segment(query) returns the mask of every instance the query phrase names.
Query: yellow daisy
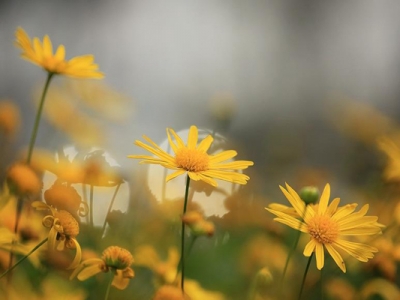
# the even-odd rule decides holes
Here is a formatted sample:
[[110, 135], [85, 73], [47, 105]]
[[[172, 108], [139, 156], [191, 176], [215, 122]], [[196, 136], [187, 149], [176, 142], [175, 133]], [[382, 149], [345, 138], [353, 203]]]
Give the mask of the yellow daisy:
[[31, 62], [32, 63], [42, 67], [50, 73], [57, 74], [61, 74], [72, 77], [81, 78], [103, 78], [104, 74], [98, 71], [98, 65], [94, 63], [94, 59], [93, 55], [88, 55], [78, 56], [66, 61], [65, 58], [65, 50], [64, 45], [59, 45], [55, 53], [53, 54], [52, 44], [49, 36], [45, 35], [42, 44], [36, 36], [32, 41], [24, 30], [19, 26], [16, 31], [16, 40], [15, 45], [22, 50], [21, 57]]
[[102, 272], [106, 273], [110, 271], [114, 274], [112, 285], [118, 289], [123, 290], [128, 286], [130, 279], [134, 277], [134, 272], [130, 266], [133, 262], [133, 258], [130, 252], [127, 250], [118, 246], [110, 246], [103, 251], [102, 258], [92, 258], [82, 261], [71, 274], [70, 279], [77, 277], [81, 282], [97, 274]]
[[173, 152], [173, 156], [162, 149], [147, 136], [142, 137], [151, 145], [148, 145], [140, 141], [136, 140], [135, 145], [143, 148], [156, 156], [144, 155], [129, 155], [128, 158], [143, 159], [140, 163], [157, 164], [176, 171], [166, 176], [166, 182], [180, 175], [187, 173], [190, 178], [196, 181], [201, 180], [213, 186], [217, 186], [215, 179], [227, 181], [240, 184], [246, 184], [250, 177], [234, 170], [242, 170], [253, 165], [253, 161], [228, 161], [237, 155], [237, 152], [233, 150], [224, 151], [214, 155], [206, 154], [213, 141], [213, 137], [209, 135], [198, 144], [198, 130], [196, 126], [191, 126], [189, 132], [187, 146], [183, 141], [176, 133], [173, 129], [167, 128], [167, 134], [169, 143]]
[[377, 222], [378, 217], [370, 216], [365, 216], [369, 208], [368, 204], [364, 205], [358, 212], [354, 212], [357, 206], [356, 203], [338, 207], [340, 199], [336, 198], [328, 205], [330, 194], [330, 185], [326, 184], [318, 205], [306, 206], [297, 193], [286, 183], [286, 189], [280, 186], [280, 188], [299, 216], [304, 216], [304, 220], [300, 220], [289, 213], [278, 209], [265, 208], [270, 212], [277, 216], [274, 220], [287, 225], [302, 232], [309, 234], [310, 240], [305, 247], [303, 254], [308, 257], [315, 251], [317, 268], [320, 270], [324, 267], [324, 250], [325, 248], [342, 271], [346, 273], [346, 268], [342, 257], [336, 249], [343, 250], [360, 261], [365, 262], [372, 258], [378, 249], [364, 244], [346, 240], [345, 237], [350, 236], [358, 236], [373, 235], [381, 232], [382, 225]]

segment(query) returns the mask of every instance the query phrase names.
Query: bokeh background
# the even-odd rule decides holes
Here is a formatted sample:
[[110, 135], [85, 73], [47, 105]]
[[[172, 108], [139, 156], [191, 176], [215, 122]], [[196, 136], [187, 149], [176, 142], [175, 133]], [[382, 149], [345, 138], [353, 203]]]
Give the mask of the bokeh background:
[[[220, 148], [237, 149], [240, 159], [252, 160], [256, 164], [246, 172], [251, 178], [248, 189], [252, 195], [262, 195], [261, 203], [286, 202], [277, 185], [288, 182], [297, 189], [314, 184], [321, 188], [329, 181], [336, 196], [343, 198], [343, 203], [381, 198], [383, 188], [382, 171], [387, 158], [376, 149], [376, 137], [396, 129], [400, 114], [399, 95], [400, 65], [399, 2], [386, 0], [322, 1], [279, 0], [275, 1], [217, 1], [213, 0], [191, 1], [176, 0], [172, 1], [40, 0], [35, 1], [3, 0], [0, 4], [0, 97], [14, 101], [21, 108], [22, 128], [11, 149], [6, 152], [4, 161], [10, 161], [28, 144], [36, 110], [34, 100], [45, 79], [45, 72], [19, 58], [19, 51], [13, 44], [15, 28], [22, 26], [31, 37], [49, 35], [54, 45], [65, 44], [67, 59], [84, 54], [92, 54], [106, 76], [103, 82], [119, 93], [115, 105], [119, 107], [111, 119], [103, 120], [97, 130], [104, 139], [86, 145], [104, 149], [123, 170], [124, 178], [140, 182], [137, 171], [143, 170], [136, 161], [128, 159], [126, 155], [144, 153], [132, 143], [145, 134], [164, 146], [167, 126], [183, 133], [193, 124], [230, 142]], [[56, 152], [60, 145], [70, 146], [74, 144], [47, 120], [43, 118], [36, 146]], [[221, 207], [233, 211], [232, 207], [219, 201], [207, 205], [207, 215], [212, 217], [215, 204], [215, 214], [222, 217]], [[126, 193], [135, 201], [139, 192], [134, 183]], [[113, 97], [109, 97], [107, 104], [112, 111]], [[88, 110], [86, 115], [94, 118], [95, 112]], [[270, 216], [263, 210], [259, 213], [271, 220]], [[99, 106], [105, 105], [99, 93]], [[58, 76], [53, 83], [63, 83]]]
[[[195, 124], [200, 127], [213, 127], [209, 103], [221, 95], [232, 98], [235, 104], [234, 117], [224, 133], [231, 139], [244, 144], [243, 156], [253, 159], [266, 182], [281, 182], [287, 180], [287, 175], [272, 176], [268, 171], [279, 161], [280, 168], [302, 164], [339, 168], [346, 159], [343, 142], [332, 128], [331, 120], [342, 121], [341, 112], [332, 108], [352, 100], [373, 105], [394, 118], [398, 117], [399, 64], [400, 60], [398, 27], [400, 22], [398, 15], [400, 4], [396, 1], [250, 1], [103, 1], [0, 1], [0, 94], [17, 102], [23, 110], [23, 126], [32, 126], [35, 110], [31, 100], [32, 86], [42, 84], [45, 76], [43, 72], [19, 59], [18, 51], [12, 44], [16, 27], [21, 26], [32, 36], [49, 35], [55, 45], [62, 43], [67, 47], [67, 58], [91, 52], [104, 73], [108, 84], [131, 99], [132, 114], [124, 122], [107, 126], [107, 149], [116, 157], [122, 160], [134, 150], [132, 142], [144, 133], [160, 143], [165, 136], [165, 127], [181, 130]], [[49, 147], [51, 136], [43, 134], [38, 136], [38, 145]], [[20, 145], [27, 145], [31, 130], [23, 130], [19, 138]], [[120, 161], [125, 166], [133, 164]]]

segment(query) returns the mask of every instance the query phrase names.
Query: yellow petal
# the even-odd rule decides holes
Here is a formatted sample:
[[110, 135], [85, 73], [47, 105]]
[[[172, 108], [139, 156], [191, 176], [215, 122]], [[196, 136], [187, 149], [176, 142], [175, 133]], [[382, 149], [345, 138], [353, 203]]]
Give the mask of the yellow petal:
[[83, 269], [77, 276], [78, 280], [83, 281], [103, 271], [101, 270], [100, 265], [101, 264], [93, 264], [95, 265], [91, 265]]
[[318, 207], [318, 214], [321, 215], [325, 213], [328, 205], [330, 194], [330, 185], [328, 184], [326, 184], [320, 199]]
[[198, 137], [198, 130], [196, 126], [191, 126], [189, 130], [188, 140], [187, 147], [190, 149], [195, 149], [197, 145]]
[[317, 269], [320, 270], [323, 268], [324, 264], [324, 249], [323, 245], [317, 242], [314, 244], [316, 244], [315, 253], [316, 253]]
[[338, 266], [345, 274], [346, 272], [346, 267], [344, 262], [341, 256], [334, 247], [330, 244], [325, 244], [325, 246], [327, 250]]

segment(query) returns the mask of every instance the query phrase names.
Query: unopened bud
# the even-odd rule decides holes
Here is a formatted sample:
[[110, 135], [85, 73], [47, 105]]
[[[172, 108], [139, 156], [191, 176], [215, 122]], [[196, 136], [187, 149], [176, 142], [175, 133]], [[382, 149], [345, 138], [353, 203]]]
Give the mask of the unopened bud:
[[314, 186], [306, 186], [301, 189], [299, 195], [302, 200], [307, 204], [315, 204], [318, 200], [320, 196], [320, 193], [318, 188]]

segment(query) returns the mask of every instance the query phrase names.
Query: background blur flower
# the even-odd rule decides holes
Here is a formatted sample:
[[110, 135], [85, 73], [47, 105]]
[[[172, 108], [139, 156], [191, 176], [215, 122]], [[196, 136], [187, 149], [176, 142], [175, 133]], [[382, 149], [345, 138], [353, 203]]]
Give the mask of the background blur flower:
[[19, 195], [38, 195], [42, 187], [42, 183], [38, 176], [30, 166], [24, 163], [14, 163], [8, 170], [6, 176], [7, 182], [9, 186], [11, 193], [15, 193]]
[[13, 136], [18, 130], [20, 126], [21, 121], [20, 118], [20, 112], [18, 107], [12, 102], [7, 100], [4, 100], [0, 102], [0, 131], [6, 136]]
[[[208, 155], [207, 152], [213, 142], [213, 138], [210, 134], [198, 144], [198, 130], [196, 126], [191, 126], [189, 133], [187, 145], [185, 145], [182, 139], [177, 135], [173, 129], [167, 129], [168, 141], [175, 155], [171, 155], [166, 152], [150, 139], [146, 136], [142, 137], [151, 145], [148, 145], [140, 141], [136, 140], [135, 145], [143, 148], [157, 157], [142, 155], [129, 155], [128, 158], [143, 159], [140, 163], [157, 164], [176, 171], [166, 177], [166, 182], [176, 177], [187, 173], [190, 178], [196, 181], [201, 180], [208, 183], [213, 186], [217, 186], [215, 179], [223, 180], [240, 184], [246, 184], [249, 177], [235, 170], [241, 170], [253, 165], [253, 161], [239, 161], [225, 162], [236, 156], [237, 152], [233, 150], [225, 151], [219, 153], [215, 155]], [[177, 143], [172, 141], [171, 134]]]
[[343, 250], [360, 261], [366, 262], [374, 256], [373, 253], [379, 251], [376, 248], [363, 244], [345, 240], [343, 237], [348, 236], [356, 236], [371, 235], [381, 233], [381, 224], [377, 223], [377, 217], [369, 216], [365, 216], [370, 206], [365, 204], [358, 212], [353, 213], [358, 204], [347, 205], [337, 208], [341, 199], [335, 198], [328, 207], [330, 192], [330, 185], [326, 184], [318, 205], [314, 206], [309, 206], [304, 203], [296, 192], [286, 183], [286, 189], [280, 186], [281, 190], [300, 216], [304, 216], [304, 220], [298, 220], [291, 215], [278, 210], [267, 208], [265, 209], [277, 216], [274, 220], [287, 225], [295, 229], [310, 235], [310, 240], [305, 247], [303, 254], [308, 257], [315, 251], [317, 267], [320, 271], [324, 265], [324, 247], [342, 271], [346, 273], [346, 268], [343, 260], [336, 248]]
[[18, 27], [15, 34], [16, 36], [16, 40], [15, 45], [22, 50], [21, 57], [43, 68], [50, 73], [61, 74], [68, 76], [82, 78], [103, 78], [104, 74], [98, 71], [98, 66], [94, 63], [94, 59], [93, 55], [76, 56], [68, 61], [65, 60], [65, 50], [64, 45], [60, 45], [54, 54], [51, 41], [49, 37], [45, 34], [42, 44], [36, 36], [32, 42], [26, 32], [20, 27]]

